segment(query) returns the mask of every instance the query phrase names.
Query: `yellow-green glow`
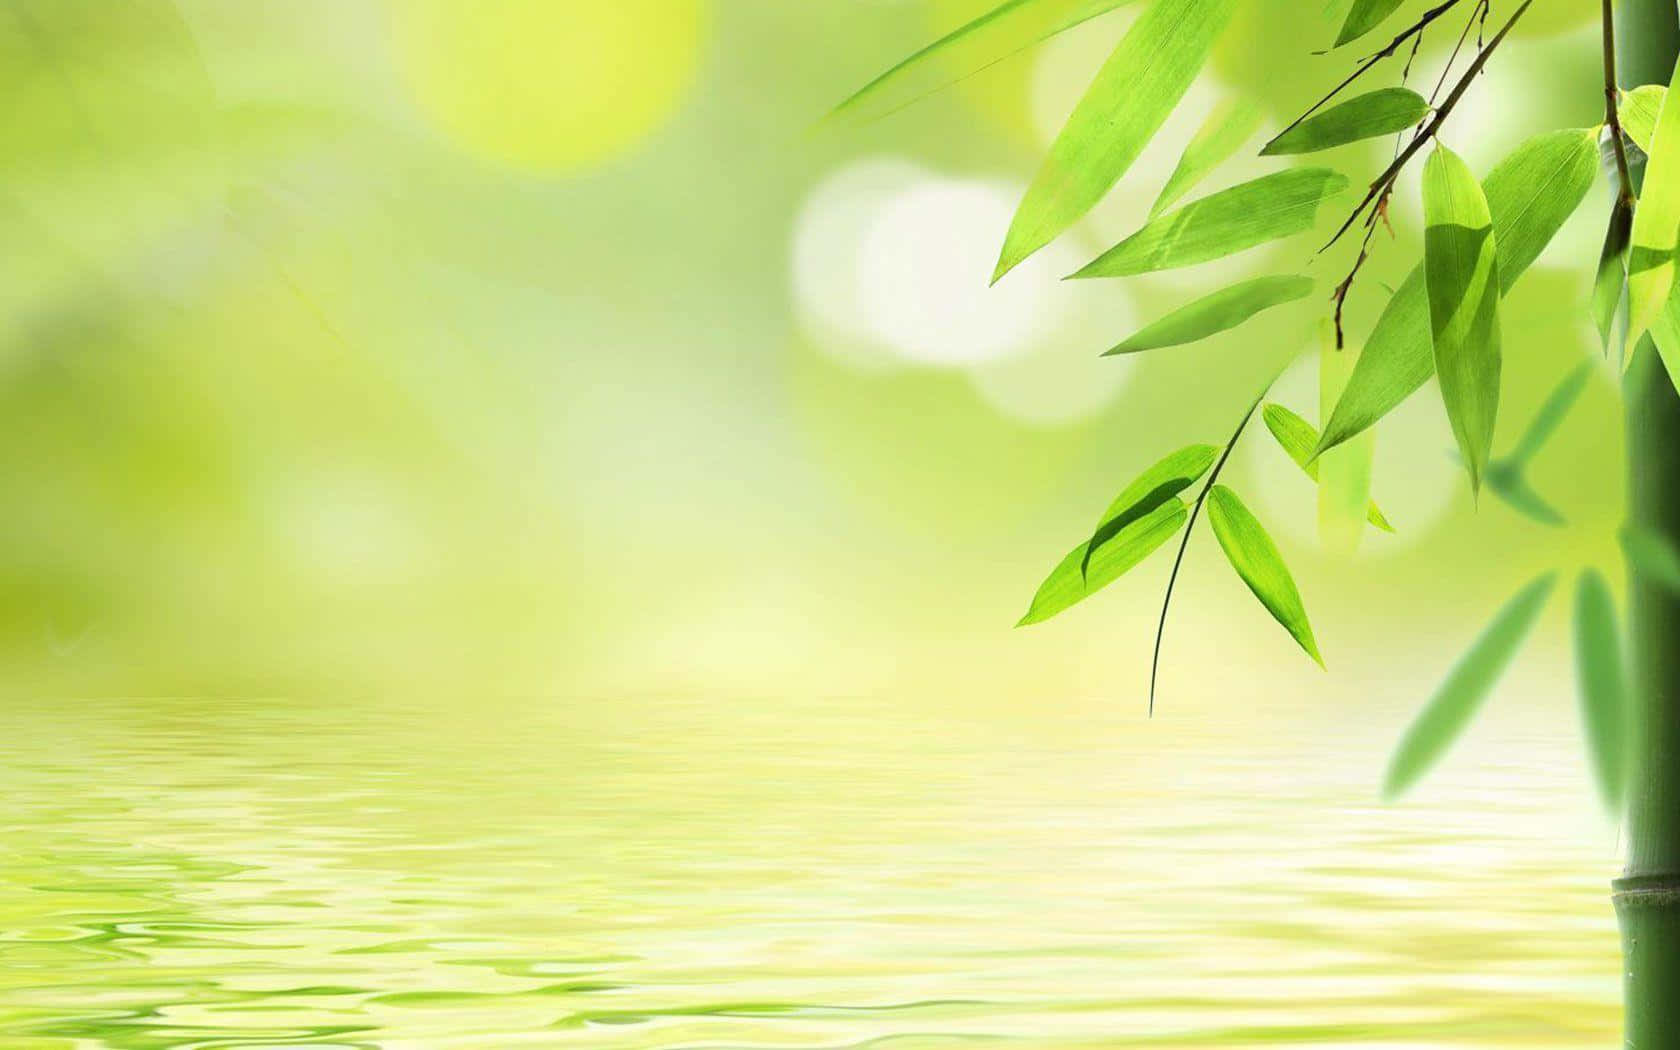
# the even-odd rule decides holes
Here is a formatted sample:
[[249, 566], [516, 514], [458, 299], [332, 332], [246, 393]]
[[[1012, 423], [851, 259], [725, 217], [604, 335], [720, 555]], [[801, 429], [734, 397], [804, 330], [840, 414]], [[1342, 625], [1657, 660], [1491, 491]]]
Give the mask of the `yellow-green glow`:
[[556, 174], [592, 167], [630, 150], [661, 127], [683, 102], [693, 82], [708, 24], [706, 0], [496, 0], [467, 4], [452, 0], [413, 0], [395, 5], [393, 15], [400, 56], [419, 105], [446, 135], [477, 156], [523, 170]]

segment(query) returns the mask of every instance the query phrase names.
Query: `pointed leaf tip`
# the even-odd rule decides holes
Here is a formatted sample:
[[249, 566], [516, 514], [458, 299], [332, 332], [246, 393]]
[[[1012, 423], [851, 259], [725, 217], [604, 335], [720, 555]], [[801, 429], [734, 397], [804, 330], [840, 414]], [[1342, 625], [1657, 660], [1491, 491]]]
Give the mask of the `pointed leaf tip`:
[[1411, 788], [1437, 763], [1473, 719], [1516, 654], [1537, 619], [1557, 580], [1550, 574], [1533, 581], [1508, 602], [1455, 665], [1428, 704], [1408, 728], [1389, 765], [1383, 787], [1384, 798], [1392, 802]]
[[1118, 45], [1068, 119], [1019, 206], [1007, 233], [995, 276], [1000, 277], [1052, 241], [1099, 202], [1134, 163], [1191, 85], [1236, 9], [1237, 0], [1174, 0], [1150, 4]]
[[1209, 492], [1207, 504], [1210, 525], [1230, 564], [1260, 602], [1322, 669], [1324, 664], [1297, 586], [1270, 536], [1233, 490], [1219, 484]]

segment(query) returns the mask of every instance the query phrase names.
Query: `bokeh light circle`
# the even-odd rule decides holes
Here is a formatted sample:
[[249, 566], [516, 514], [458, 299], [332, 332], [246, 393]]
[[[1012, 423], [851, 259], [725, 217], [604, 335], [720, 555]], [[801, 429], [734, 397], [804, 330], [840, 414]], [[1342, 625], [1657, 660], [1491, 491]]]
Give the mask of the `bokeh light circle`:
[[628, 150], [663, 125], [678, 108], [693, 81], [708, 20], [708, 0], [482, 0], [407, 0], [393, 6], [393, 30], [400, 60], [421, 110], [454, 142], [475, 155], [517, 169], [546, 174], [591, 168]]
[[1044, 332], [1062, 324], [1069, 300], [1048, 254], [1024, 265], [995, 286], [989, 284], [997, 253], [1023, 188], [991, 181], [929, 177], [894, 195], [876, 212], [857, 256], [857, 285], [864, 316], [877, 337], [909, 361], [927, 365], [964, 366], [998, 360], [1028, 348]]

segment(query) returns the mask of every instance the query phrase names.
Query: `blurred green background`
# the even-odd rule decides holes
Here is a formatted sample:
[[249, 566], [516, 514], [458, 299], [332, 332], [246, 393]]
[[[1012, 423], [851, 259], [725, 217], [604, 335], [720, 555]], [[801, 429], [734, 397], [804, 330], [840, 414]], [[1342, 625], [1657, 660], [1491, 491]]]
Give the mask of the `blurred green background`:
[[[1274, 129], [1342, 67], [1296, 46], [1327, 24], [1310, 5], [1251, 3], [1183, 109], [1106, 205], [1045, 259], [988, 293], [982, 280], [1016, 197], [1069, 108], [1134, 13], [1127, 7], [876, 125], [813, 131], [825, 110], [876, 71], [987, 6], [979, 0], [767, 3], [690, 0], [241, 4], [15, 0], [4, 22], [4, 325], [0, 654], [19, 693], [360, 694], [388, 689], [542, 695], [640, 690], [858, 693], [970, 690], [998, 703], [1092, 691], [1135, 705], [1166, 556], [1058, 623], [1010, 633], [1036, 583], [1127, 478], [1179, 443], [1221, 440], [1262, 377], [1296, 354], [1308, 357], [1278, 388], [1285, 402], [1314, 418], [1309, 312], [1145, 359], [1097, 361], [1096, 352], [1225, 274], [1310, 265], [1304, 242], [1145, 279], [1060, 285], [1056, 276], [1130, 231], [1207, 108], [1234, 92], [1263, 100]], [[1619, 503], [1613, 394], [1602, 376], [1534, 479], [1572, 518], [1567, 532], [1534, 528], [1495, 503], [1477, 513], [1447, 458], [1451, 438], [1424, 396], [1382, 430], [1376, 491], [1401, 534], [1369, 539], [1354, 563], [1316, 550], [1311, 489], [1264, 439], [1247, 442], [1233, 474], [1294, 563], [1335, 675], [1310, 675], [1199, 538], [1166, 654], [1175, 703], [1202, 704], [1231, 682], [1336, 700], [1437, 654], [1536, 565], [1607, 557]], [[1550, 4], [1492, 69], [1448, 139], [1483, 169], [1531, 131], [1597, 122], [1589, 3]], [[1593, 201], [1520, 287], [1502, 442], [1590, 341], [1580, 308], [1603, 208]], [[1349, 318], [1368, 327], [1389, 282], [1416, 258], [1415, 194], [1396, 207], [1400, 244], [1383, 246]], [[1386, 146], [1335, 157], [1357, 180]], [[1238, 162], [1211, 186], [1254, 172]]]
[[[1313, 487], [1257, 429], [1226, 474], [1273, 532], [1298, 577], [1331, 673], [1297, 653], [1201, 534], [1193, 541], [1166, 642], [1159, 718], [1142, 719], [1167, 552], [1052, 624], [1012, 631], [1034, 588], [1124, 483], [1173, 447], [1223, 440], [1260, 384], [1287, 364], [1276, 398], [1314, 419], [1321, 303], [1176, 351], [1105, 361], [1097, 353], [1221, 278], [1305, 268], [1328, 287], [1341, 276], [1301, 238], [1223, 263], [1124, 281], [1058, 281], [1137, 224], [1207, 110], [1236, 94], [1261, 101], [1274, 131], [1346, 68], [1319, 2], [1251, 0], [1185, 105], [1109, 200], [1060, 244], [988, 291], [985, 282], [1016, 199], [1085, 84], [1136, 13], [1133, 4], [867, 127], [816, 126], [855, 86], [988, 5], [988, 0], [290, 0], [6, 0], [0, 27], [0, 663], [7, 692], [0, 783], [23, 810], [0, 901], [11, 964], [0, 967], [0, 1024], [11, 1046], [778, 1046], [1602, 1046], [1616, 1028], [1615, 934], [1605, 893], [1616, 849], [1581, 767], [1561, 601], [1477, 728], [1410, 808], [1372, 806], [1384, 752], [1463, 645], [1517, 585], [1546, 568], [1617, 567], [1620, 422], [1611, 370], [1603, 368], [1532, 476], [1571, 523], [1548, 529], [1468, 493], [1433, 386], [1383, 423], [1374, 492], [1399, 531], [1338, 554], [1318, 543]], [[1594, 2], [1539, 4], [1443, 136], [1482, 171], [1530, 133], [1601, 119]], [[1502, 450], [1566, 369], [1597, 354], [1585, 307], [1609, 196], [1585, 206], [1508, 300]], [[1413, 181], [1349, 311], [1364, 332], [1420, 242]], [[1387, 159], [1381, 142], [1334, 155], [1357, 184]], [[1452, 42], [1441, 33], [1418, 62], [1429, 80]], [[1206, 188], [1255, 174], [1238, 160]]]

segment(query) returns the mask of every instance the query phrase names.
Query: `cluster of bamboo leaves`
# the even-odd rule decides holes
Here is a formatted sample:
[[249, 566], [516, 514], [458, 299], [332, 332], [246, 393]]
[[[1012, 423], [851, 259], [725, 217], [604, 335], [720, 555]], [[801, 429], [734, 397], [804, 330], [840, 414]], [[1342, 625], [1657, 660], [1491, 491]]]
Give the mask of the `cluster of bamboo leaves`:
[[[1129, 483], [1038, 589], [1021, 624], [1042, 623], [1098, 592], [1182, 533], [1167, 604], [1194, 524], [1203, 511], [1230, 566], [1308, 657], [1323, 662], [1299, 589], [1275, 544], [1235, 491], [1219, 482], [1221, 468], [1256, 413], [1284, 453], [1316, 481], [1324, 454], [1357, 438], [1435, 376], [1468, 479], [1536, 521], [1561, 525], [1563, 517], [1527, 484], [1525, 472], [1586, 385], [1594, 366], [1587, 362], [1563, 379], [1508, 455], [1492, 454], [1502, 376], [1501, 302], [1587, 196], [1600, 172], [1602, 128], [1558, 130], [1532, 137], [1479, 180], [1464, 160], [1436, 140], [1423, 169], [1424, 258], [1388, 299], [1319, 429], [1283, 405], [1257, 400], [1226, 445], [1197, 444], [1170, 453]], [[1067, 231], [1115, 187], [1178, 105], [1232, 19], [1240, 0], [1151, 0], [1097, 74], [1053, 144], [1016, 211], [995, 267], [994, 282]], [[1206, 262], [1311, 231], [1327, 205], [1345, 196], [1351, 180], [1329, 166], [1289, 167], [1181, 204], [1207, 176], [1249, 144], [1262, 122], [1258, 107], [1239, 99], [1214, 110], [1191, 139], [1141, 228], [1071, 275], [1079, 279], [1119, 278]], [[1647, 159], [1646, 192], [1614, 210], [1590, 302], [1601, 333], [1620, 359], [1647, 334], [1672, 374], [1680, 377], [1680, 309], [1675, 260], [1680, 231], [1680, 104], [1667, 106], [1667, 89], [1651, 85], [1621, 96], [1619, 112], [1628, 147]], [[1121, 5], [1128, 0], [1010, 0], [889, 70], [838, 107], [838, 116], [878, 116]], [[1416, 783], [1470, 721], [1518, 650], [1555, 586], [1549, 575], [1526, 586], [1494, 617], [1407, 732], [1390, 766], [1385, 791], [1394, 796]], [[1626, 700], [1621, 635], [1608, 585], [1591, 570], [1580, 577], [1574, 606], [1578, 675], [1590, 751], [1606, 802], [1616, 806], [1622, 794]], [[1259, 150], [1263, 156], [1295, 157], [1392, 134], [1421, 149], [1479, 67], [1439, 106], [1402, 84], [1340, 97], [1357, 76]], [[1319, 284], [1310, 275], [1274, 273], [1220, 288], [1169, 312], [1113, 346], [1108, 354], [1129, 354], [1188, 344], [1240, 326], [1261, 313], [1309, 298]], [[1680, 556], [1653, 535], [1627, 534], [1624, 548], [1638, 571], [1680, 588]], [[1335, 48], [1366, 37], [1393, 16], [1402, 0], [1343, 0]], [[1421, 34], [1452, 3], [1442, 4], [1359, 67], [1361, 74]], [[1352, 211], [1386, 219], [1384, 180]], [[1484, 62], [1529, 5], [1525, 2], [1477, 57]], [[1364, 515], [1371, 527], [1393, 529], [1373, 502]], [[1485, 4], [1466, 4], [1471, 19], [1487, 17]], [[1619, 339], [1613, 331], [1619, 313], [1627, 319]], [[1411, 155], [1398, 149], [1395, 173]]]

